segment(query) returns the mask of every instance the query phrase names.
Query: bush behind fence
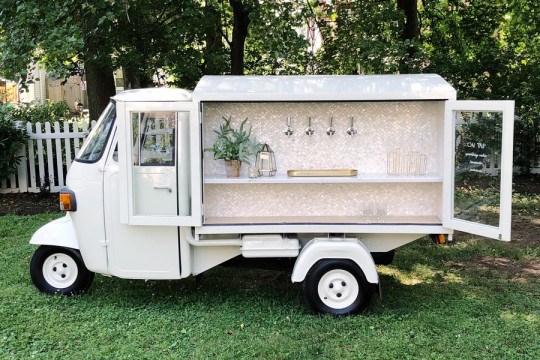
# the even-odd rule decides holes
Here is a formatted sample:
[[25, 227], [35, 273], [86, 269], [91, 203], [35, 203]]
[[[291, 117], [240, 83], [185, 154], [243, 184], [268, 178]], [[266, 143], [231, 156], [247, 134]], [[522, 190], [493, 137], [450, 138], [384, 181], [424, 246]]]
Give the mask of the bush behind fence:
[[27, 122], [26, 127], [29, 137], [27, 144], [20, 149], [21, 162], [18, 166], [17, 174], [12, 176], [7, 180], [2, 181], [0, 185], [0, 193], [19, 192], [58, 192], [65, 184], [65, 179], [67, 172], [87, 135], [97, 121], [72, 121], [36, 123]]

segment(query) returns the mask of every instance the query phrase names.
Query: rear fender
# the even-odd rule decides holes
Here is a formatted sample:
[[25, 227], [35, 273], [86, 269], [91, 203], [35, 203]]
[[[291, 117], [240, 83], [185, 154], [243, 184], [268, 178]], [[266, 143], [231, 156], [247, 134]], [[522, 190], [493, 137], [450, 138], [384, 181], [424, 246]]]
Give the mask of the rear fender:
[[338, 239], [316, 238], [312, 240], [303, 248], [296, 261], [291, 277], [292, 282], [302, 282], [305, 278], [310, 268], [318, 261], [324, 259], [349, 259], [355, 262], [361, 269], [365, 275], [368, 282], [374, 284], [379, 284], [379, 279], [375, 263], [368, 249], [357, 239]]
[[52, 221], [38, 229], [33, 235], [30, 241], [30, 244], [37, 245], [47, 245], [79, 249], [79, 246], [73, 223], [68, 213], [65, 217]]

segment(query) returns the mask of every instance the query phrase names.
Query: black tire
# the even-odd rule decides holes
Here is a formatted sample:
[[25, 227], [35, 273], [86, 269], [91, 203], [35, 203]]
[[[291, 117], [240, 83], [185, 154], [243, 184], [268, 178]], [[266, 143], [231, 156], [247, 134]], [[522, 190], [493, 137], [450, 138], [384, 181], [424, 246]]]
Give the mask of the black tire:
[[348, 315], [358, 313], [364, 311], [370, 303], [373, 295], [374, 289], [373, 285], [368, 283], [363, 272], [356, 263], [351, 260], [345, 259], [323, 259], [314, 264], [307, 274], [303, 284], [303, 290], [304, 300], [307, 306], [315, 313], [321, 314], [344, 315]]
[[88, 270], [85, 266], [79, 251], [75, 249], [50, 246], [40, 246], [35, 252], [30, 262], [30, 272], [31, 278], [35, 286], [42, 292], [52, 294], [73, 295], [83, 293], [87, 291], [91, 285], [94, 278], [94, 273]]

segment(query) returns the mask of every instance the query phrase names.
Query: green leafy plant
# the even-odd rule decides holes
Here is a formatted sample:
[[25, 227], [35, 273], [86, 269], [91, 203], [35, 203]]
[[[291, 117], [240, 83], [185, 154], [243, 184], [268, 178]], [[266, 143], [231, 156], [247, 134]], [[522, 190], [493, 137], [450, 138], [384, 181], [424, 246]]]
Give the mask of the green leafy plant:
[[239, 128], [233, 128], [231, 125], [231, 117], [227, 118], [223, 117], [224, 122], [220, 126], [218, 130], [213, 130], [217, 137], [212, 147], [205, 148], [204, 151], [214, 153], [214, 159], [233, 160], [238, 160], [244, 162], [249, 162], [249, 157], [258, 151], [261, 145], [255, 138], [251, 138], [251, 127], [246, 132], [245, 127], [247, 118], [240, 124]]
[[518, 118], [517, 118], [514, 124], [514, 165], [518, 167], [521, 173], [527, 174], [532, 172], [532, 170], [540, 164], [540, 118], [534, 114], [526, 113]]
[[22, 156], [18, 156], [18, 153], [22, 145], [27, 141], [28, 137], [25, 129], [17, 127], [5, 110], [5, 105], [0, 108], [0, 152], [3, 156], [0, 156], [0, 181], [9, 178], [9, 176], [17, 173], [17, 167], [20, 163]]
[[48, 122], [52, 123], [64, 119], [68, 119], [70, 116], [70, 110], [68, 105], [65, 101], [55, 102], [48, 100], [45, 103], [41, 104], [37, 102], [24, 103], [20, 104], [18, 108], [13, 108], [12, 115], [14, 119], [21, 121], [35, 123], [39, 122], [43, 123]]

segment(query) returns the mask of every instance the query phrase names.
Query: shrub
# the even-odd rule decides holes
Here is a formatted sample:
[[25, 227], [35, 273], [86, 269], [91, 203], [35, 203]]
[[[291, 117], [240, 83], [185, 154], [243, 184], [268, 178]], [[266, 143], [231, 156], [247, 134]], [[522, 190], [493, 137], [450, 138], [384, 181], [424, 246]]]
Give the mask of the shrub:
[[3, 154], [0, 158], [0, 180], [8, 179], [10, 175], [17, 173], [17, 166], [21, 160], [21, 156], [17, 156], [21, 146], [27, 141], [28, 137], [25, 128], [18, 128], [12, 120], [12, 107], [9, 105], [2, 105], [0, 108], [0, 154]]
[[519, 168], [520, 172], [526, 174], [531, 172], [534, 168], [540, 164], [540, 116], [523, 116], [515, 120], [514, 137], [514, 165]]
[[49, 100], [42, 104], [37, 102], [25, 103], [20, 104], [17, 108], [13, 108], [12, 113], [13, 119], [26, 122], [30, 122], [34, 124], [38, 122], [44, 123], [45, 122], [53, 122], [70, 117], [70, 110], [68, 105], [65, 101], [59, 102], [53, 102]]

